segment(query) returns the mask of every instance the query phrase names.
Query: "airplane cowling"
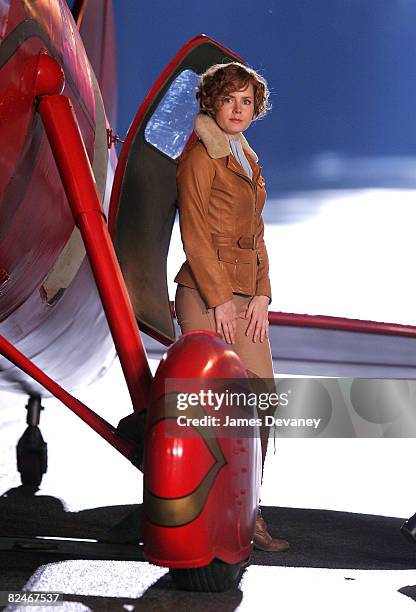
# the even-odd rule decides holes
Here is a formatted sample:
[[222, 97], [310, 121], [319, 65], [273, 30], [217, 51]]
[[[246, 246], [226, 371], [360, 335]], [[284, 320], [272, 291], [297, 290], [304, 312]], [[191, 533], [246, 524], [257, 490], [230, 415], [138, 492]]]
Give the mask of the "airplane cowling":
[[[216, 412], [214, 407], [200, 404], [185, 410], [178, 410], [178, 393], [197, 392], [197, 388], [209, 389], [211, 382], [218, 391], [218, 379], [243, 379], [247, 376], [239, 358], [215, 333], [199, 331], [186, 333], [167, 351], [155, 375], [150, 407], [147, 415], [144, 484], [145, 533], [144, 552], [146, 558], [156, 564], [173, 568], [203, 567], [216, 558], [232, 565], [250, 557], [259, 490], [261, 457], [260, 442], [253, 429], [251, 438], [246, 430], [243, 438], [225, 434], [225, 430], [216, 426], [184, 426], [178, 424], [177, 416], [198, 418], [225, 418], [226, 410]], [[228, 381], [223, 381], [224, 389]]]

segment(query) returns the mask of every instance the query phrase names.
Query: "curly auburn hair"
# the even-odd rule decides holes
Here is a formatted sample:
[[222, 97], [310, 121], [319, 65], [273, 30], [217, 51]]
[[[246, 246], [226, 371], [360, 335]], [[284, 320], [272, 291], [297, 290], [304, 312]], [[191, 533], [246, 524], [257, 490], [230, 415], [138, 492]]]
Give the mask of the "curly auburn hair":
[[271, 106], [268, 101], [270, 93], [265, 79], [254, 70], [238, 62], [231, 62], [226, 64], [216, 64], [210, 67], [206, 72], [201, 75], [201, 79], [197, 90], [196, 97], [199, 103], [201, 112], [214, 117], [218, 109], [221, 99], [234, 91], [240, 91], [245, 89], [249, 83], [252, 83], [254, 92], [254, 119], [258, 119], [262, 117], [270, 110]]

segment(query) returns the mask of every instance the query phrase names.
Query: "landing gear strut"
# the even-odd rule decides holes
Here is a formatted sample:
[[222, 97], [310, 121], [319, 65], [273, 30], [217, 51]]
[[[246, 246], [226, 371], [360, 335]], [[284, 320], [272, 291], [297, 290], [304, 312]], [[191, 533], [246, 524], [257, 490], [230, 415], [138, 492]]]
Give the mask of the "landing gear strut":
[[27, 422], [28, 426], [17, 445], [17, 468], [20, 473], [23, 485], [39, 488], [43, 475], [47, 470], [47, 445], [43, 438], [39, 428], [40, 412], [43, 408], [41, 405], [41, 398], [38, 396], [31, 396], [26, 407], [27, 411]]

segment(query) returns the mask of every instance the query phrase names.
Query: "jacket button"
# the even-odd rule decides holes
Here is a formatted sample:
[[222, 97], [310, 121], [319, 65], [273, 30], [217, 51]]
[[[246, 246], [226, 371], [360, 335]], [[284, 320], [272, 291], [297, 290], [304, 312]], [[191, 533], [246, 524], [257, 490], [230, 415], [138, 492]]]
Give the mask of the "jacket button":
[[236, 257], [235, 262], [236, 263], [238, 263], [238, 259]]

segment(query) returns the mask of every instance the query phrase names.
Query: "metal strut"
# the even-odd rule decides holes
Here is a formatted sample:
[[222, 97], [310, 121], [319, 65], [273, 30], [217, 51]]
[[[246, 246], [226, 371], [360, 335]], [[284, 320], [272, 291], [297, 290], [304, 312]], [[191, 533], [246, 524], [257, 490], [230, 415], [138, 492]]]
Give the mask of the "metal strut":
[[89, 260], [132, 401], [134, 411], [139, 412], [147, 408], [152, 380], [152, 376], [137, 324], [111, 239], [107, 227], [104, 213], [98, 193], [90, 163], [71, 102], [68, 98], [57, 93], [58, 74], [63, 74], [60, 65], [50, 56], [42, 56], [42, 78], [38, 78], [38, 111], [41, 117], [75, 222], [80, 230]]
[[41, 400], [40, 396], [30, 396], [28, 402], [26, 406], [27, 412], [27, 417], [26, 421], [29, 426], [38, 426], [40, 422], [40, 413], [43, 408], [41, 404]]
[[115, 428], [106, 421], [87, 406], [64, 389], [2, 336], [0, 334], [0, 353], [7, 359], [30, 376], [57, 398], [88, 425], [122, 454], [137, 466], [140, 459], [137, 447], [137, 443], [125, 439], [116, 432]]

